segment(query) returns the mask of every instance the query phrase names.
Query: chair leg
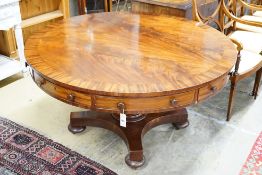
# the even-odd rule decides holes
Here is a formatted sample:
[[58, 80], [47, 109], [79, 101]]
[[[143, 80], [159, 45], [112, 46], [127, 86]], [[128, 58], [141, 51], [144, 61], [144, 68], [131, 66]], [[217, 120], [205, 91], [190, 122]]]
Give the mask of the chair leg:
[[256, 74], [254, 85], [252, 94], [254, 97], [255, 100], [256, 98], [257, 97], [260, 84], [261, 79], [262, 69], [261, 69], [257, 71]]
[[231, 86], [230, 91], [228, 104], [227, 117], [227, 121], [229, 121], [231, 117], [231, 115], [233, 104], [235, 94], [236, 90], [235, 92], [236, 88], [236, 82], [232, 80], [231, 81]]

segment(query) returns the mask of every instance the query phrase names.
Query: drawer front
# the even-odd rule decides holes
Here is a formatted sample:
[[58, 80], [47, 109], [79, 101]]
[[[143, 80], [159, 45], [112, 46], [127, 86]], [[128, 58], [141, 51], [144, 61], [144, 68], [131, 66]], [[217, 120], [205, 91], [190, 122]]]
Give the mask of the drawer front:
[[91, 106], [91, 97], [90, 95], [75, 91], [63, 88], [63, 87], [56, 85], [46, 80], [45, 80], [37, 74], [35, 73], [33, 73], [33, 77], [37, 85], [46, 92], [52, 96], [67, 103], [77, 106], [86, 108], [90, 108]]
[[219, 79], [199, 89], [198, 100], [199, 101], [201, 101], [209, 97], [214, 95], [222, 89], [226, 84], [228, 80], [228, 76], [226, 76], [224, 77]]
[[[163, 2], [160, 2], [160, 4], [155, 4], [154, 5], [154, 1], [151, 1], [151, 3], [146, 3], [142, 0], [138, 0], [136, 1], [132, 1], [131, 6], [132, 4], [132, 13], [137, 13], [159, 15], [168, 15], [172, 16], [185, 17], [185, 14], [187, 9], [183, 9], [175, 8], [170, 6], [169, 7], [167, 3]], [[161, 3], [163, 3], [163, 5], [161, 5]]]
[[186, 92], [169, 96], [158, 97], [138, 98], [123, 98], [113, 97], [99, 96], [95, 96], [95, 108], [98, 110], [117, 112], [119, 112], [118, 105], [120, 103], [124, 103], [125, 107], [125, 112], [128, 113], [149, 113], [162, 111], [166, 111], [171, 109], [191, 105], [194, 101], [195, 91], [190, 91]]
[[198, 89], [171, 95], [158, 97], [145, 97], [141, 98], [121, 97], [114, 97], [98, 95], [92, 95], [80, 92], [68, 89], [50, 82], [39, 76], [36, 72], [32, 71], [31, 73], [34, 80], [39, 87], [52, 96], [69, 104], [77, 106], [94, 110], [109, 112], [121, 112], [118, 106], [120, 103], [124, 103], [125, 112], [130, 114], [141, 113], [147, 113], [162, 112], [171, 110], [182, 107], [186, 107], [192, 104], [197, 101], [201, 101], [217, 93], [224, 87], [228, 80], [228, 76], [226, 76], [210, 83]]

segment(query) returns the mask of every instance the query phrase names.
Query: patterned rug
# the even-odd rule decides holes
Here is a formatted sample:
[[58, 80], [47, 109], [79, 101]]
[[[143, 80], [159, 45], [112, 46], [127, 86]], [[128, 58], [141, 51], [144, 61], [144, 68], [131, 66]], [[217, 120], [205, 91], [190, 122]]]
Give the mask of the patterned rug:
[[262, 132], [261, 132], [254, 145], [246, 161], [241, 170], [240, 175], [262, 175]]
[[0, 175], [17, 175], [15, 174], [24, 175], [36, 174], [39, 175], [115, 175], [116, 173], [97, 163], [75, 152], [74, 152], [60, 144], [57, 143], [33, 131], [26, 128], [6, 119], [0, 117]]

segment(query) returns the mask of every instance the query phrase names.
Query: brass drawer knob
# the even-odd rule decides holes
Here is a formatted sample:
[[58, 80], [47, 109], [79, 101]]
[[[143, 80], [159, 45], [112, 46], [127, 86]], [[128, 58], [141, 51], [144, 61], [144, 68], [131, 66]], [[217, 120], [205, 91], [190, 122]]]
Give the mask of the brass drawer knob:
[[75, 98], [75, 95], [71, 94], [70, 93], [67, 97], [67, 98], [70, 102], [74, 102]]
[[36, 81], [37, 85], [40, 87], [46, 83], [44, 79], [43, 79]]
[[120, 111], [120, 113], [124, 113], [125, 105], [123, 102], [121, 102], [117, 104], [117, 107]]
[[171, 99], [173, 100], [170, 100], [171, 105], [174, 106], [177, 104], [177, 100], [175, 99]]
[[217, 87], [213, 86], [209, 89], [213, 92], [213, 93], [217, 91]]

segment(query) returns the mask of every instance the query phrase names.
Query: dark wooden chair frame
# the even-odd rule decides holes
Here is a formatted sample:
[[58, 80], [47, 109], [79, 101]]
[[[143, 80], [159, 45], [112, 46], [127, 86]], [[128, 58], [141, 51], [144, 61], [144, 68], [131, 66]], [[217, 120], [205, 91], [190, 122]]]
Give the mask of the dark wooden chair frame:
[[[87, 14], [86, 13], [86, 0], [78, 0], [78, 9], [79, 15]], [[104, 0], [104, 10], [105, 12], [112, 11], [112, 0]]]

